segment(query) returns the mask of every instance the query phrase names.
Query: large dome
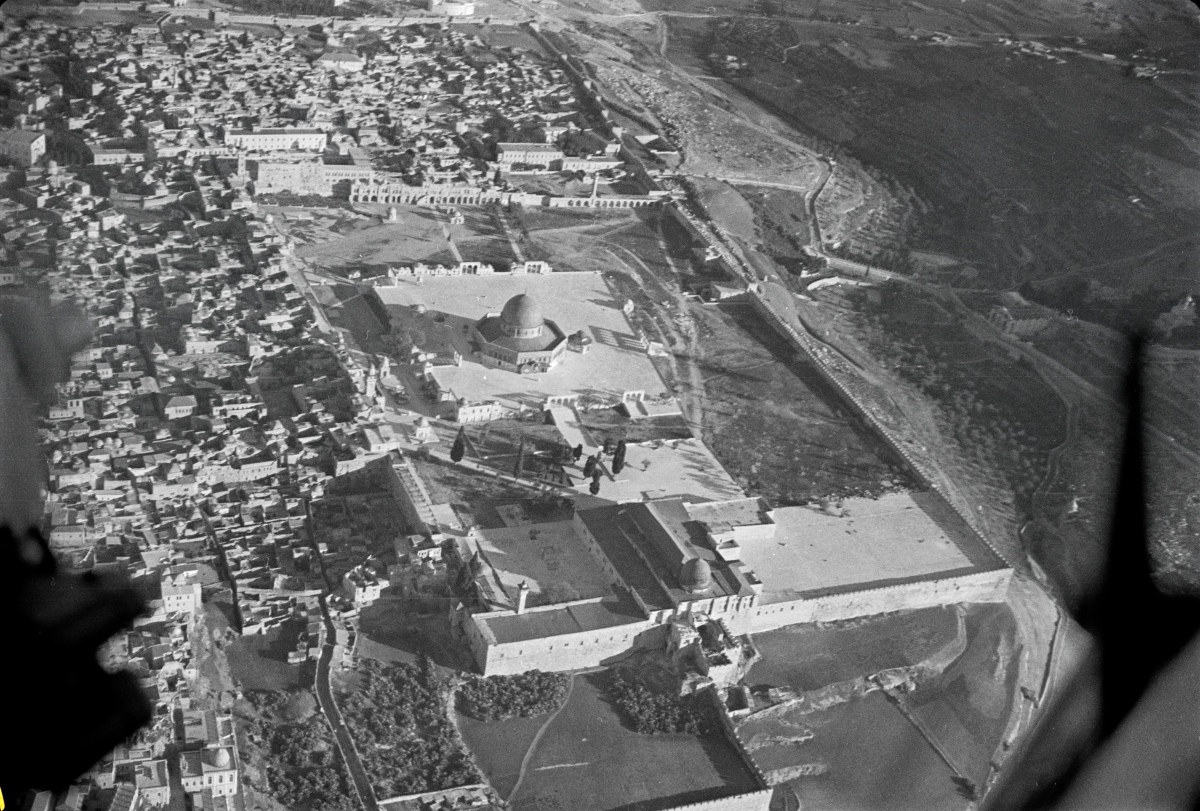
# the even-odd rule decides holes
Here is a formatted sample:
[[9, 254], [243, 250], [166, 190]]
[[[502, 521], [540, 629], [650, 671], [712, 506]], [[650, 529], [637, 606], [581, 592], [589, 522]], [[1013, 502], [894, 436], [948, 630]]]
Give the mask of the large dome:
[[683, 564], [680, 574], [680, 582], [683, 589], [693, 593], [705, 591], [712, 586], [712, 575], [711, 568], [707, 561], [700, 558], [692, 558]]
[[510, 299], [505, 305], [501, 314], [501, 319], [512, 328], [518, 330], [532, 330], [542, 327], [544, 320], [540, 308], [534, 299], [525, 294], [520, 294]]

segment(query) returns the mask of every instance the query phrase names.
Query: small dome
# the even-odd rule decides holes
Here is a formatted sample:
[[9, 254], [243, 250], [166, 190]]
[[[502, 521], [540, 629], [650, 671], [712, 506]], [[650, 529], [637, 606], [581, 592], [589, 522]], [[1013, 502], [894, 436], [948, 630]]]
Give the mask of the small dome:
[[501, 319], [513, 328], [523, 330], [535, 329], [541, 327], [545, 321], [535, 300], [525, 294], [519, 294], [508, 301], [502, 310]]
[[221, 748], [216, 750], [213, 756], [213, 765], [218, 768], [229, 768], [231, 764], [231, 758], [228, 749], [224, 748]]
[[680, 582], [683, 589], [695, 593], [707, 590], [712, 585], [712, 575], [711, 568], [707, 561], [700, 558], [692, 558], [683, 564], [680, 574]]

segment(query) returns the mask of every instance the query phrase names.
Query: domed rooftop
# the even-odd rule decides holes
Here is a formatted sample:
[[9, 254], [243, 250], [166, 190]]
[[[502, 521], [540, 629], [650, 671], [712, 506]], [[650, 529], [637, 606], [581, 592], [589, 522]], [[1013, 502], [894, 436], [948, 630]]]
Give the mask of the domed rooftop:
[[705, 591], [712, 586], [712, 571], [708, 562], [700, 558], [693, 558], [686, 561], [681, 568], [680, 581], [682, 588], [693, 593]]
[[215, 750], [212, 754], [212, 765], [217, 768], [229, 768], [231, 764], [231, 759], [229, 751], [223, 747]]
[[526, 294], [520, 294], [510, 299], [505, 305], [501, 314], [501, 319], [513, 328], [520, 330], [529, 330], [539, 328], [543, 325], [544, 321], [540, 308], [534, 299]]

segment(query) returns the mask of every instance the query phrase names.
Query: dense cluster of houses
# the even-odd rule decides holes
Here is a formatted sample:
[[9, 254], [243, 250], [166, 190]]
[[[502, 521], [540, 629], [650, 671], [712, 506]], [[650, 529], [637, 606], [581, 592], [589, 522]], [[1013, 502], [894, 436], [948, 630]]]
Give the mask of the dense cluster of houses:
[[[380, 572], [308, 534], [308, 500], [321, 497], [330, 478], [389, 455], [405, 440], [381, 417], [383, 369], [344, 341], [331, 340], [314, 330], [314, 313], [292, 277], [290, 245], [250, 202], [251, 173], [226, 140], [230, 132], [269, 133], [271, 128], [320, 128], [329, 105], [310, 103], [304, 121], [288, 119], [298, 96], [265, 75], [307, 81], [286, 58], [265, 59], [251, 38], [186, 34], [168, 43], [157, 29], [125, 32], [102, 26], [60, 32], [31, 21], [22, 29], [5, 22], [0, 59], [14, 70], [0, 80], [4, 199], [0, 203], [1, 286], [8, 296], [36, 289], [53, 301], [83, 304], [93, 327], [93, 342], [73, 359], [66, 382], [38, 425], [50, 466], [44, 528], [55, 551], [74, 567], [119, 570], [153, 590], [150, 612], [102, 651], [106, 664], [135, 671], [155, 706], [155, 722], [97, 766], [66, 794], [38, 799], [49, 807], [119, 811], [172, 806], [186, 796], [195, 808], [234, 809], [239, 783], [239, 757], [231, 718], [214, 714], [215, 699], [201, 673], [198, 627], [208, 592], [231, 590], [234, 625], [243, 633], [264, 633], [293, 618], [304, 622], [291, 662], [317, 655], [320, 627], [317, 595], [341, 589], [347, 606], [367, 604], [388, 584]], [[64, 50], [71, 55], [67, 77], [42, 67]], [[378, 121], [358, 116], [351, 127], [364, 137]], [[203, 64], [217, 53], [236, 57], [210, 69]], [[429, 440], [427, 423], [412, 430], [418, 442]], [[254, 122], [230, 113], [260, 110]], [[322, 128], [320, 137], [336, 143], [340, 135]], [[424, 47], [411, 36], [405, 47]]]
[[[598, 172], [621, 166], [619, 135], [585, 128], [570, 75], [544, 57], [522, 49], [490, 47], [477, 37], [450, 30], [428, 33], [398, 28], [362, 34], [317, 30], [269, 37], [229, 28], [205, 29], [186, 17], [166, 17], [156, 25], [134, 25], [128, 33], [108, 25], [59, 30], [33, 22], [31, 44], [66, 58], [64, 71], [27, 66], [7, 80], [15, 133], [0, 138], [5, 153], [49, 152], [63, 162], [104, 165], [177, 157], [249, 156], [248, 191], [330, 194], [351, 184], [389, 177], [417, 185], [460, 183], [487, 188], [498, 170], [528, 169]], [[48, 142], [26, 145], [43, 130]]]

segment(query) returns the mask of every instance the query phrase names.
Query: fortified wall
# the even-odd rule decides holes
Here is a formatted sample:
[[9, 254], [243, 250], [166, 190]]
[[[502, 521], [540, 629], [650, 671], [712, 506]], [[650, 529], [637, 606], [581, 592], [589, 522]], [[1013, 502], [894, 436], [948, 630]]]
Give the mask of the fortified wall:
[[943, 577], [933, 577], [900, 584], [851, 590], [840, 593], [814, 596], [791, 601], [757, 606], [753, 612], [733, 614], [725, 618], [734, 633], [760, 633], [799, 623], [830, 622], [899, 611], [933, 607], [959, 603], [1001, 602], [1005, 601], [1012, 572], [1007, 566], [990, 570]]
[[672, 806], [665, 811], [768, 811], [773, 793], [773, 789], [767, 788], [755, 791], [701, 802]]

